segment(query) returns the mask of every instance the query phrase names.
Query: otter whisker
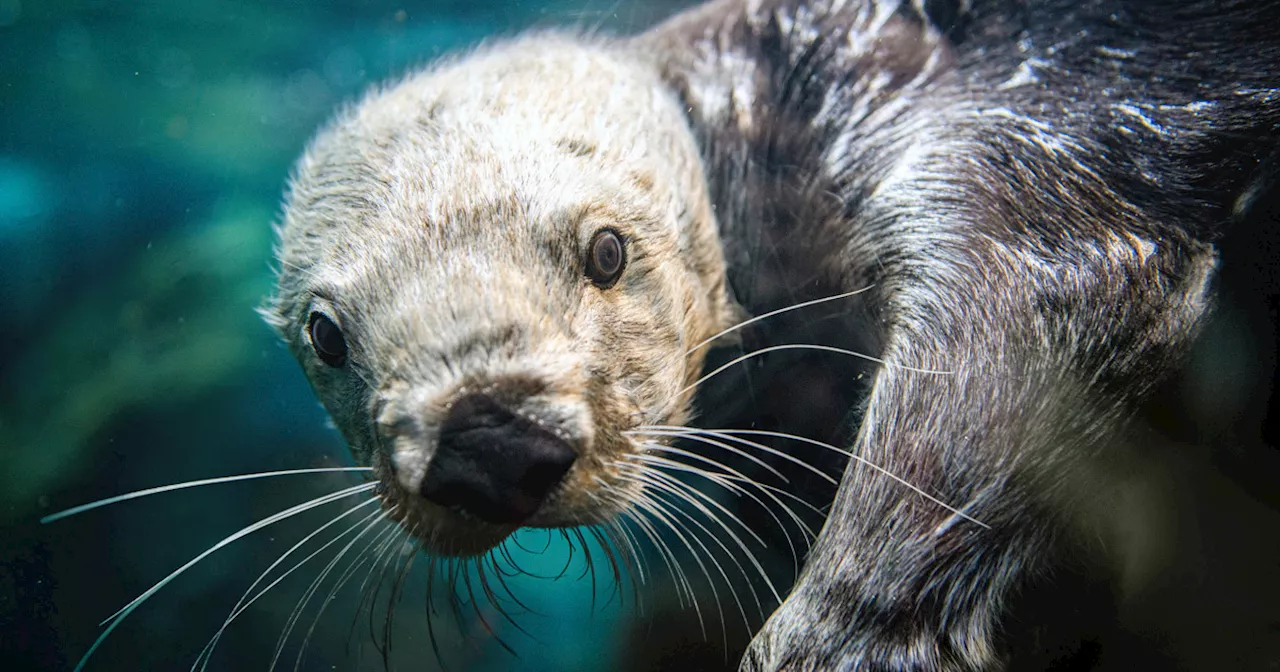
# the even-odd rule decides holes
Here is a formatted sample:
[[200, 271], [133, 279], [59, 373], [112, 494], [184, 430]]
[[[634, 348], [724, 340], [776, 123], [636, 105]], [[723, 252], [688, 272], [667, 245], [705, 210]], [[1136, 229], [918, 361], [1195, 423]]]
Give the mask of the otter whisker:
[[[671, 426], [656, 426], [655, 435], [665, 432], [669, 435], [678, 435], [693, 439], [695, 434], [707, 434], [733, 440], [742, 445], [752, 447], [795, 463], [813, 472], [833, 484], [838, 484], [835, 480], [811, 465], [790, 454], [759, 443], [744, 439], [736, 435], [768, 436], [803, 442], [822, 447], [857, 461], [885, 475], [958, 516], [989, 529], [989, 526], [965, 514], [960, 510], [945, 503], [904, 479], [860, 456], [827, 443], [796, 435], [765, 430], [703, 429], [685, 429], [683, 434], [679, 433], [682, 428]], [[651, 431], [638, 429], [633, 431]]]
[[[508, 550], [504, 548], [502, 552], [505, 560], [516, 572], [504, 574], [509, 577], [520, 576], [527, 576], [533, 578], [553, 581], [564, 577], [573, 558], [569, 558], [559, 571], [553, 574], [541, 574], [522, 568]], [[543, 549], [536, 552], [532, 551], [521, 544], [516, 535], [509, 536], [509, 541], [522, 551], [531, 555], [542, 555], [549, 548], [550, 532], [548, 530], [548, 543]], [[536, 613], [533, 609], [529, 611]]]
[[497, 608], [506, 619], [511, 620], [505, 611], [504, 600], [493, 589], [486, 574], [486, 563], [492, 563], [495, 554], [491, 551], [475, 561], [475, 565], [477, 580], [481, 588], [482, 593], [491, 606]]
[[[794, 562], [798, 564], [800, 556], [787, 528], [768, 506], [752, 492], [728, 482], [720, 482], [718, 478], [735, 478], [745, 483], [756, 486], [766, 496], [779, 506], [811, 539], [814, 535], [792, 510], [770, 491], [776, 490], [798, 500], [799, 498], [786, 492], [758, 482], [733, 468], [702, 455], [682, 451], [674, 454], [683, 454], [696, 460], [723, 469], [728, 473], [710, 472], [691, 465], [686, 465], [650, 454], [645, 457], [663, 460], [683, 467], [719, 484], [730, 491], [743, 495], [757, 502], [775, 521], [783, 532], [793, 556]], [[646, 447], [661, 452], [671, 452], [669, 446], [652, 442], [646, 442]], [[698, 441], [705, 440], [700, 435], [688, 435], [687, 438]]]
[[[339, 591], [347, 584], [367, 558], [371, 557], [369, 553], [375, 546], [376, 538], [371, 540], [366, 546], [348, 565], [334, 583], [329, 593], [320, 603], [316, 613], [299, 649], [294, 666], [295, 672], [299, 670], [312, 637], [322, 615]], [[407, 541], [407, 537], [396, 525], [392, 525], [387, 528], [393, 530], [392, 538]]]
[[[556, 575], [555, 580], [559, 580], [563, 578], [570, 569], [575, 552], [575, 549], [571, 542], [567, 546], [567, 551], [565, 563], [558, 574]], [[548, 542], [547, 546], [549, 549], [552, 534], [549, 528], [547, 534]], [[564, 538], [568, 541], [563, 532], [565, 531], [561, 530], [562, 538]]]
[[[712, 592], [713, 598], [716, 605], [716, 612], [721, 624], [722, 631], [727, 639], [727, 629], [724, 622], [724, 618], [718, 591], [711, 577], [710, 572], [686, 536], [682, 527], [666, 513], [665, 507], [660, 507], [657, 502], [646, 494], [641, 492], [635, 499], [636, 510], [647, 514], [652, 517], [654, 521], [661, 523], [674, 534], [684, 544], [690, 555], [702, 571]], [[685, 577], [686, 585], [689, 592], [690, 599], [698, 618], [702, 635], [705, 639], [708, 635], [699, 604], [696, 599], [691, 585]], [[680, 566], [677, 560], [676, 567]]]
[[[522, 569], [515, 565], [511, 565], [515, 572], [514, 574], [503, 571], [498, 562], [499, 555], [491, 553], [490, 555], [496, 579], [510, 600], [518, 607], [527, 613], [537, 614], [538, 612], [530, 607], [518, 597], [506, 581], [506, 577], [523, 575]], [[507, 556], [509, 564], [515, 561], [510, 558], [504, 542], [498, 547], [502, 554]]]
[[[411, 537], [412, 533], [401, 530], [399, 535], [394, 532], [387, 534], [385, 540], [379, 541], [383, 531], [378, 534], [361, 553], [361, 564], [368, 558], [368, 569], [355, 593], [360, 597], [353, 612], [346, 643], [346, 648], [349, 654], [355, 637], [356, 627], [362, 614], [367, 616], [372, 624], [373, 603], [369, 600], [374, 596], [370, 581], [381, 566], [385, 555], [394, 547], [395, 543]], [[359, 651], [363, 646], [363, 641], [356, 647]], [[379, 575], [379, 582], [383, 580], [383, 575]], [[394, 525], [392, 531], [400, 525]]]
[[[811, 540], [816, 536], [791, 508], [769, 491], [774, 489], [757, 482], [736, 469], [705, 456], [658, 443], [646, 442], [646, 446], [653, 450], [679, 455], [723, 469], [744, 482], [757, 486], [764, 495], [778, 505]], [[681, 431], [674, 427], [659, 427], [657, 431], [652, 431], [652, 435], [681, 437], [718, 446], [735, 455], [746, 455], [740, 448], [706, 438], [706, 435], [719, 436], [741, 443], [747, 443], [764, 451], [785, 458], [806, 468], [835, 485], [835, 481], [816, 468], [792, 456], [738, 437], [719, 435], [707, 430]], [[716, 482], [716, 475], [691, 466], [690, 471], [701, 473], [706, 478], [737, 494], [744, 495], [758, 503], [778, 525], [786, 540], [793, 559], [793, 566], [798, 567], [801, 557], [787, 527], [764, 501], [749, 491], [726, 482]], [[798, 501], [804, 501], [787, 493]]]
[[448, 598], [449, 607], [456, 623], [460, 628], [465, 625], [465, 621], [462, 610], [461, 597], [458, 593], [457, 589], [458, 581], [458, 574], [460, 570], [461, 559], [454, 557], [448, 559], [447, 576], [447, 585], [450, 587], [446, 594]]
[[[685, 496], [677, 495], [675, 489], [665, 489], [660, 492], [676, 497], [677, 503], [671, 503], [670, 510], [694, 525], [709, 537], [730, 559], [737, 568], [745, 581], [751, 585], [751, 576], [736, 556], [720, 538], [683, 508], [677, 502], [684, 502], [697, 507], [693, 500]], [[737, 594], [732, 582], [712, 552], [686, 524], [685, 528], [706, 553], [708, 558], [720, 573], [739, 608], [745, 626], [749, 632], [751, 627], [745, 612], [745, 608]], [[724, 529], [729, 530], [726, 524], [704, 508], [697, 509]], [[752, 589], [750, 594], [762, 619], [765, 613], [756, 591]], [[754, 555], [744, 548], [743, 550], [754, 563]], [[767, 583], [769, 582], [767, 575], [762, 575]]]
[[[690, 522], [716, 542], [737, 566], [743, 577], [750, 583], [750, 578], [732, 552], [705, 526], [681, 506], [680, 501], [696, 506], [696, 502], [674, 489], [654, 486], [654, 494], [668, 494], [677, 501], [649, 498], [656, 510], [672, 514], [664, 518], [673, 532], [684, 542], [692, 557], [702, 569], [707, 579], [707, 585], [711, 589], [721, 627], [722, 639], [727, 645], [724, 652], [726, 661], [728, 657], [728, 630], [715, 581], [700, 558], [690, 539], [700, 548], [725, 582], [725, 586], [737, 607], [745, 627], [748, 632], [752, 629], [744, 606], [731, 579], [710, 548], [700, 539], [695, 530], [689, 527]], [[763, 617], [763, 610], [753, 589], [751, 594]], [[754, 560], [753, 556], [744, 548], [745, 552]], [[689, 533], [687, 539], [681, 531]], [[711, 515], [703, 509], [704, 515]], [[722, 522], [721, 526], [728, 530]]]
[[393, 625], [395, 611], [403, 595], [403, 583], [422, 547], [423, 542], [419, 541], [416, 546], [412, 544], [413, 539], [407, 536], [397, 540], [397, 545], [392, 548], [399, 548], [396, 577], [392, 582], [391, 592], [388, 596], [386, 609], [383, 621], [383, 639], [380, 652], [383, 659], [384, 669], [390, 669], [390, 656], [393, 643], [392, 639]]
[[[700, 498], [718, 509], [735, 522], [764, 548], [768, 546], [761, 538], [735, 515], [712, 497], [670, 475], [656, 470], [644, 470], [643, 479], [650, 483], [665, 483], [667, 487], [660, 489], [677, 497], [720, 525], [743, 552], [764, 581], [776, 600], [780, 603], [782, 598], [766, 572], [746, 544], [719, 515], [695, 499]], [[737, 565], [736, 555], [729, 550], [718, 537], [702, 527]], [[739, 563], [739, 568], [743, 573], [744, 578], [750, 581], [750, 577]], [[689, 515], [678, 508], [682, 514]]]
[[860, 289], [794, 304], [765, 313], [761, 315], [749, 318], [725, 329], [689, 348], [685, 353], [686, 357], [691, 354], [724, 336], [752, 324], [774, 316], [795, 310], [865, 293], [874, 287], [874, 284]]
[[319, 554], [374, 517], [387, 514], [381, 510], [376, 510], [350, 526], [277, 577], [269, 584], [250, 598], [250, 594], [270, 573], [276, 567], [286, 560], [291, 554], [328, 528], [365, 507], [379, 501], [375, 496], [341, 514], [313, 531], [282, 554], [269, 566], [261, 574], [245, 591], [234, 606], [222, 625], [204, 647], [190, 669], [206, 669], [221, 636], [233, 621], [251, 605], [266, 593], [294, 572]]
[[[520, 568], [515, 564], [516, 560], [511, 554], [509, 546], [513, 543], [513, 539], [507, 538], [502, 541], [490, 554], [490, 560], [494, 570], [498, 575], [510, 577], [519, 576], [523, 574]], [[503, 563], [504, 561], [509, 569], [503, 569]]]
[[[698, 614], [700, 626], [702, 622], [700, 611], [693, 594], [692, 586], [676, 557], [653, 525], [653, 521], [646, 516], [646, 512], [633, 502], [633, 507], [624, 511], [622, 515], [632, 521], [654, 546], [667, 569], [669, 575], [673, 577], [675, 581], [677, 598], [681, 608], [691, 605]], [[705, 637], [705, 625], [702, 629]]]
[[732, 435], [737, 434], [769, 436], [806, 443], [850, 456], [853, 460], [870, 468], [886, 476], [905, 487], [952, 513], [985, 529], [991, 529], [989, 525], [970, 516], [961, 510], [946, 503], [915, 485], [855, 453], [838, 448], [830, 444], [801, 436], [767, 430], [717, 430], [722, 434]]
[[[572, 532], [582, 547], [585, 567], [583, 571], [576, 579], [580, 581], [589, 574], [590, 578], [591, 592], [591, 600], [589, 613], [594, 614], [596, 609], [597, 591], [596, 583], [597, 581], [594, 565], [587, 542], [581, 531], [575, 528]], [[563, 531], [564, 537], [570, 548], [573, 549], [573, 543], [569, 538], [568, 531]]]
[[[739, 520], [737, 516], [712, 497], [670, 475], [655, 469], [649, 469], [641, 465], [634, 465], [637, 478], [647, 484], [676, 495], [709, 517], [715, 518], [716, 514], [701, 503], [695, 496], [706, 502], [734, 520], [754, 540], [763, 547], [768, 546], [757, 533]], [[746, 553], [746, 545], [731, 528], [725, 526], [725, 530]]]
[[[790, 454], [719, 430], [695, 428], [683, 428], [675, 426], [645, 426], [633, 431], [642, 432], [648, 432], [655, 435], [666, 435], [685, 436], [691, 438], [699, 436], [707, 436], [726, 439], [752, 447], [779, 458], [786, 460], [811, 472], [833, 485], [839, 485], [837, 480], [816, 467]], [[730, 451], [745, 458], [748, 454], [740, 449], [720, 443], [712, 444]]]
[[[624, 558], [629, 567], [633, 569], [632, 577], [633, 591], [638, 599], [639, 585], [647, 584], [646, 569], [639, 551], [640, 543], [626, 524], [627, 520], [626, 516], [619, 516], [610, 521], [605, 527], [605, 532], [614, 542], [615, 546], [627, 548], [628, 553]], [[597, 477], [598, 481], [605, 492], [612, 494], [612, 490], [603, 481]], [[599, 502], [601, 498], [594, 493], [588, 493], [591, 498]], [[621, 506], [617, 508], [625, 508]]]
[[[618, 556], [619, 550], [614, 547], [618, 540], [611, 535], [612, 529], [610, 525], [602, 529], [598, 526], [591, 526], [586, 528], [586, 533], [591, 537], [604, 553], [605, 559], [608, 563], [612, 582], [610, 593], [604, 602], [604, 606], [608, 606], [616, 596], [621, 605], [625, 599], [622, 588], [623, 567], [622, 563], [626, 563], [625, 556], [621, 560]], [[634, 576], [632, 582], [634, 588]]]
[[430, 561], [427, 572], [427, 588], [424, 600], [425, 604], [425, 616], [431, 648], [437, 661], [443, 661], [434, 627], [434, 618], [437, 614], [431, 598], [434, 593], [433, 589], [437, 572], [438, 558], [433, 556]]
[[[591, 555], [590, 548], [581, 530], [577, 528], [572, 528], [572, 535], [579, 542], [585, 565], [584, 571], [577, 576], [577, 580], [581, 580], [589, 575], [592, 587], [592, 613], [594, 613], [595, 589], [596, 576], [595, 578], [594, 560]], [[565, 538], [572, 549], [572, 540], [569, 539], [569, 531], [565, 530]]]
[[642, 615], [646, 613], [646, 606], [640, 586], [647, 584], [651, 568], [647, 566], [648, 559], [641, 551], [641, 543], [629, 526], [625, 517], [617, 517], [608, 528], [608, 534], [617, 540], [618, 545], [626, 547], [627, 553], [625, 562], [630, 569], [629, 575], [631, 580], [632, 596], [637, 607], [638, 613]]
[[[790, 515], [794, 521], [803, 529], [808, 531], [808, 527], [797, 517], [791, 509], [768, 491], [776, 490], [799, 500], [799, 498], [784, 491], [755, 481], [736, 469], [703, 455], [677, 449], [663, 444], [650, 441], [644, 444], [647, 448], [661, 452], [667, 452], [679, 455], [723, 469], [728, 473], [712, 472], [707, 472], [691, 465], [683, 465], [707, 475], [707, 478], [712, 478], [711, 474], [728, 478], [733, 477], [743, 482], [759, 487], [763, 493]], [[658, 436], [677, 436], [701, 442], [709, 440], [698, 434], [654, 434]], [[757, 501], [764, 509], [772, 514], [770, 508], [748, 491], [740, 488], [735, 490]], [[793, 556], [798, 559], [793, 545], [787, 533], [788, 542], [792, 547]], [[786, 535], [786, 528], [774, 515], [775, 519]], [[738, 450], [727, 446], [723, 446], [735, 454], [739, 454]], [[721, 484], [727, 489], [734, 490], [729, 484]], [[811, 531], [808, 535], [813, 536]]]
[[[513, 535], [511, 538], [514, 544], [521, 550], [532, 555], [542, 555], [550, 548], [551, 538], [551, 532], [546, 529], [546, 535], [543, 547], [540, 550], [534, 551], [524, 546], [517, 535]], [[555, 577], [547, 577], [551, 579]]]
[[[373, 605], [371, 598], [376, 601], [376, 594], [369, 582], [383, 565], [384, 558], [389, 558], [389, 553], [396, 542], [409, 534], [398, 536], [394, 533], [386, 534], [385, 540], [380, 541], [383, 532], [370, 541], [369, 548], [373, 549], [372, 555], [368, 555], [368, 549], [362, 552], [363, 556], [371, 557], [369, 568], [356, 592], [360, 597], [356, 607], [348, 633], [348, 649], [355, 634], [356, 625], [360, 618], [361, 614], [367, 615], [372, 624]], [[380, 575], [379, 582], [381, 582], [384, 575]]]
[[149, 598], [188, 569], [218, 550], [235, 541], [275, 523], [289, 518], [303, 512], [346, 497], [373, 489], [377, 483], [365, 483], [340, 490], [308, 501], [272, 515], [246, 527], [226, 537], [177, 569], [102, 622], [106, 627], [82, 657], [75, 667], [75, 672], [82, 670], [87, 661], [101, 644], [128, 615]]
[[918, 373], [936, 375], [951, 375], [953, 371], [920, 368], [899, 364], [859, 352], [838, 347], [815, 344], [784, 344], [761, 348], [733, 359], [715, 369], [679, 391], [678, 396], [696, 388], [711, 378], [728, 369], [746, 360], [771, 352], [787, 350], [812, 350], [842, 354], [865, 360], [887, 367]]
[[[619, 586], [621, 579], [616, 562], [605, 541], [598, 531], [587, 527], [585, 531], [581, 528], [575, 528], [574, 535], [584, 547], [584, 554], [590, 568], [591, 566], [590, 577], [592, 588], [592, 598], [591, 613], [595, 614], [596, 604], [596, 573], [594, 569], [594, 565], [599, 554], [593, 555], [590, 548], [593, 542], [599, 546], [599, 553], [604, 554], [604, 560], [609, 563], [609, 578], [613, 579], [609, 586], [608, 593], [604, 596], [601, 608], [608, 605], [616, 596], [620, 601]], [[602, 567], [602, 580], [604, 579]]]
[[[787, 512], [792, 520], [808, 533], [808, 538], [813, 539], [816, 535], [795, 513], [789, 506], [777, 499], [776, 495], [785, 496], [819, 516], [826, 516], [825, 511], [791, 492], [753, 479], [729, 467], [711, 460], [707, 461], [726, 470], [725, 472], [715, 472], [650, 453], [634, 458], [652, 462], [657, 465], [676, 469], [704, 477], [732, 491], [752, 498], [763, 507], [768, 509], [764, 502], [754, 497], [750, 490], [741, 486], [746, 485], [759, 489]], [[661, 444], [645, 443], [648, 448], [666, 448]]]
[[[643, 610], [639, 587], [646, 582], [646, 571], [639, 552], [639, 543], [628, 529], [624, 518], [616, 517], [600, 528], [596, 526], [589, 527], [592, 534], [605, 549], [615, 576], [615, 583], [621, 601], [620, 570], [614, 552], [615, 547], [620, 554], [625, 547], [626, 553], [622, 553], [622, 562], [627, 566], [634, 600], [642, 612]], [[625, 509], [625, 503], [618, 501], [616, 494], [603, 480], [597, 477], [597, 482], [601, 484], [602, 492], [610, 496], [611, 500], [602, 502], [610, 509]], [[601, 504], [603, 497], [592, 491], [587, 491], [588, 497]], [[601, 535], [609, 537], [607, 542]]]
[[[565, 528], [554, 529], [554, 533], [558, 533], [561, 538], [567, 544], [566, 553], [566, 563], [557, 575], [557, 581], [566, 575], [574, 557], [577, 551], [569, 538]], [[553, 533], [552, 528], [543, 528], [547, 533], [549, 540]], [[578, 579], [582, 579], [585, 574], [585, 567], [584, 573], [579, 575]]]
[[291, 469], [202, 479], [144, 489], [110, 497], [70, 508], [41, 518], [40, 522], [44, 525], [94, 509], [125, 501], [182, 489], [288, 475], [342, 472], [370, 472], [372, 467], [326, 467], [321, 468]]
[[575, 538], [580, 545], [582, 555], [586, 566], [583, 572], [578, 575], [577, 580], [581, 580], [589, 575], [594, 577], [593, 561], [591, 557], [590, 549], [587, 544], [586, 539], [580, 528], [562, 528], [562, 536], [572, 549]]
[[607, 526], [608, 534], [615, 540], [615, 544], [626, 548], [627, 554], [631, 559], [628, 563], [633, 569], [633, 584], [639, 583], [633, 586], [638, 590], [638, 585], [646, 585], [648, 571], [639, 551], [639, 542], [621, 519], [616, 519]]
[[369, 614], [370, 637], [383, 659], [384, 668], [390, 669], [390, 656], [393, 644], [392, 636], [394, 613], [403, 596], [403, 582], [423, 546], [423, 542], [411, 535], [401, 535], [395, 540], [379, 575], [375, 589], [374, 602], [390, 570], [395, 576], [391, 582], [391, 586], [382, 620], [382, 640], [380, 644], [374, 631], [373, 608], [371, 603]]
[[[489, 604], [495, 608], [504, 620], [523, 634], [536, 642], [541, 641], [521, 626], [506, 610], [499, 595], [494, 591], [489, 583], [484, 571], [483, 558], [475, 563], [477, 578], [482, 592]], [[477, 616], [494, 637], [511, 655], [516, 655], [515, 651], [505, 644], [492, 628], [490, 628], [478, 610]], [[489, 558], [491, 554], [486, 554], [485, 558]]]
[[[717, 440], [708, 432], [692, 428], [658, 425], [642, 425], [633, 430], [627, 430], [622, 433], [629, 436], [644, 435], [659, 437], [665, 436], [679, 438], [695, 438], [704, 444], [721, 448], [754, 463], [775, 476], [785, 483], [791, 482], [781, 472], [761, 459]], [[663, 449], [673, 453], [695, 458], [701, 457], [670, 445], [662, 445]]]
[[516, 559], [512, 556], [509, 548], [507, 548], [507, 543], [511, 543], [517, 545], [514, 539], [507, 539], [501, 544], [498, 549], [512, 571], [508, 572], [503, 570], [495, 564], [498, 569], [504, 576], [511, 577], [526, 575], [538, 578], [553, 578], [549, 576], [543, 576], [527, 572], [517, 563]]
[[515, 655], [514, 650], [498, 636], [496, 631], [485, 617], [479, 606], [479, 601], [476, 597], [467, 565], [470, 560], [464, 560], [460, 572], [462, 583], [466, 590], [467, 597], [463, 601], [465, 605], [469, 606], [484, 630], [510, 654]]
[[[369, 523], [338, 552], [326, 565], [318, 576], [313, 580], [299, 600], [286, 622], [285, 627], [278, 639], [276, 648], [268, 670], [273, 670], [277, 663], [289, 636], [306, 605], [322, 581], [326, 578], [333, 568], [357, 541], [377, 525], [378, 520], [376, 519]], [[389, 526], [388, 530], [394, 530], [396, 526]]]
[[[675, 555], [654, 527], [651, 520], [632, 502], [628, 501], [631, 506], [622, 507], [619, 516], [619, 521], [632, 523], [650, 542], [675, 583], [677, 601], [682, 609], [691, 604], [698, 613], [699, 622], [705, 637], [705, 627], [702, 623], [702, 617], [695, 599], [692, 585]], [[619, 500], [625, 499], [616, 493], [614, 487], [596, 475], [595, 480], [603, 494]], [[641, 545], [627, 525], [620, 524], [620, 529], [634, 540], [636, 549]], [[636, 552], [637, 564], [639, 564], [640, 553]], [[615, 463], [615, 468], [626, 466]]]
[[[675, 503], [667, 502], [667, 508], [677, 513], [687, 521], [695, 526], [714, 541], [736, 566], [747, 585], [748, 592], [756, 606], [756, 610], [762, 619], [766, 616], [766, 612], [745, 568], [711, 530], [701, 523], [691, 514]], [[753, 629], [743, 603], [732, 580], [712, 551], [684, 521], [679, 523], [701, 547], [712, 565], [716, 568], [724, 582], [725, 586], [737, 607], [746, 633], [751, 633]], [[723, 641], [725, 642], [725, 661], [728, 662], [728, 636], [726, 624], [722, 616], [721, 620]], [[712, 589], [713, 597], [716, 593], [713, 580], [709, 578], [708, 582]], [[717, 598], [716, 604], [718, 611], [721, 607]]]
[[[733, 476], [715, 473], [654, 455], [641, 455], [633, 458], [652, 465], [656, 468], [668, 468], [700, 476], [738, 495], [748, 497], [760, 505], [777, 524], [784, 536], [792, 553], [793, 563], [799, 565], [800, 555], [789, 533], [788, 528], [764, 501], [748, 490], [728, 480]], [[775, 497], [771, 498], [790, 516], [792, 521], [804, 531], [811, 541], [814, 535], [792, 510]], [[771, 487], [756, 482], [750, 479], [742, 478], [745, 482], [762, 489]], [[766, 489], [764, 495], [772, 496]]]
[[587, 528], [587, 532], [604, 553], [605, 560], [608, 564], [612, 585], [610, 594], [606, 599], [604, 605], [608, 606], [616, 598], [619, 605], [624, 604], [626, 599], [624, 592], [623, 577], [627, 577], [633, 591], [633, 600], [636, 596], [634, 592], [637, 588], [634, 569], [628, 565], [628, 558], [622, 548], [618, 545], [621, 540], [615, 535], [612, 524], [603, 526], [592, 526]]
[[[668, 557], [649, 530], [644, 529], [645, 522], [630, 510], [630, 501], [618, 495], [612, 485], [597, 476], [595, 478], [601, 493], [610, 497], [603, 503], [621, 511], [615, 522], [617, 531], [625, 537], [642, 584], [646, 582], [651, 572], [645, 565], [646, 555], [641, 552], [642, 544], [635, 530], [631, 529], [632, 525], [638, 527], [640, 532], [653, 544], [670, 575], [676, 579], [676, 594], [681, 607], [685, 607], [685, 593], [681, 590], [683, 586]], [[603, 498], [593, 493], [588, 494], [597, 501]], [[638, 585], [635, 589], [638, 596]]]

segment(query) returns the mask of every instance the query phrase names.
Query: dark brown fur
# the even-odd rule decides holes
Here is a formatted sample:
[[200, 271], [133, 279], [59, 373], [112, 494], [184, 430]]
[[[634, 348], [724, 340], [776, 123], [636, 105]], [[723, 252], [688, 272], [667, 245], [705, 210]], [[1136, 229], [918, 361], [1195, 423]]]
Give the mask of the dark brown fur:
[[[884, 360], [864, 403], [853, 452], [963, 510], [962, 517], [856, 461], [845, 472], [830, 518], [793, 591], [751, 644], [745, 669], [963, 670], [1009, 667], [1015, 598], [1078, 548], [1128, 560], [1142, 555], [1130, 532], [1148, 525], [1146, 435], [1135, 419], [1155, 388], [1184, 362], [1211, 304], [1215, 236], [1248, 206], [1260, 161], [1274, 152], [1280, 115], [1280, 8], [1256, 3], [994, 2], [901, 4], [866, 0], [723, 0], [695, 9], [629, 41], [586, 40], [535, 38], [427, 72], [366, 100], [323, 134], [302, 162], [285, 218], [281, 291], [271, 312], [343, 431], [410, 513], [404, 524], [439, 552], [484, 552], [511, 530], [477, 528], [415, 498], [415, 475], [429, 462], [435, 427], [453, 399], [480, 386], [502, 390], [513, 370], [579, 405], [560, 415], [531, 406], [536, 421], [573, 434], [584, 456], [537, 525], [585, 524], [642, 503], [644, 489], [621, 464], [647, 450], [622, 430], [689, 417], [687, 383], [696, 378], [702, 355], [687, 349], [733, 321], [731, 294], [754, 314], [828, 292], [873, 286], [853, 342], [873, 345]], [[637, 259], [614, 290], [598, 291], [580, 280], [584, 222], [622, 227], [634, 238]], [[332, 371], [316, 363], [302, 326], [313, 310], [327, 310], [352, 336], [352, 371]], [[1275, 622], [1250, 624], [1275, 639]]]

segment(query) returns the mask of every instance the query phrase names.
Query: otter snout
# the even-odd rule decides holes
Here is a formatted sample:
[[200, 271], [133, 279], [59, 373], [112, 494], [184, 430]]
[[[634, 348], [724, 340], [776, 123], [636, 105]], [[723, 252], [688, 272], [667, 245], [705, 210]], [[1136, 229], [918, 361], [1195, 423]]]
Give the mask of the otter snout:
[[483, 520], [498, 524], [519, 524], [533, 515], [570, 469], [578, 456], [573, 447], [541, 425], [518, 415], [485, 394], [468, 394], [455, 401], [439, 430], [438, 446], [420, 486], [420, 495], [439, 505], [459, 509]]

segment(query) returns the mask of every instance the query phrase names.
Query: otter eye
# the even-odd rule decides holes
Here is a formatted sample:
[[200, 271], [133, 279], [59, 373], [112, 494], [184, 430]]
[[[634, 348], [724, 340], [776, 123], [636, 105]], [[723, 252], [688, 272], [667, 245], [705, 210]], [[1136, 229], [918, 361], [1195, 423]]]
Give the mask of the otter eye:
[[596, 233], [590, 244], [586, 262], [586, 274], [598, 287], [607, 288], [613, 285], [620, 275], [625, 265], [625, 249], [623, 241], [618, 233], [610, 229], [603, 229]]
[[311, 316], [308, 330], [311, 343], [318, 357], [326, 364], [332, 367], [341, 367], [345, 361], [347, 350], [347, 346], [342, 332], [332, 320], [319, 312], [314, 312]]

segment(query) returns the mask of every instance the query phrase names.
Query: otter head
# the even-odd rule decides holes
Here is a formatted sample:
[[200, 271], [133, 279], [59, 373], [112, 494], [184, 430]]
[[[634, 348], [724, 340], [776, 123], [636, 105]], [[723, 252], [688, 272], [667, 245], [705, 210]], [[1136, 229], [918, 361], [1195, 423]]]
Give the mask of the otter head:
[[568, 526], [603, 522], [626, 507], [642, 485], [626, 475], [627, 457], [644, 449], [625, 432], [638, 425], [684, 423], [705, 349], [689, 350], [736, 319], [699, 155], [681, 109], [655, 73], [634, 55], [553, 35], [504, 44], [418, 74], [368, 96], [317, 136], [295, 169], [280, 229], [278, 289], [266, 312], [290, 346], [358, 461], [371, 466], [384, 487], [384, 506], [432, 552], [457, 555], [482, 554], [520, 526]]

